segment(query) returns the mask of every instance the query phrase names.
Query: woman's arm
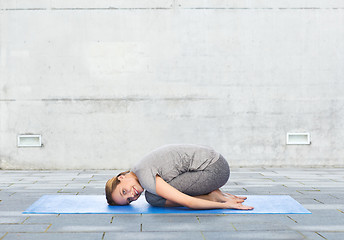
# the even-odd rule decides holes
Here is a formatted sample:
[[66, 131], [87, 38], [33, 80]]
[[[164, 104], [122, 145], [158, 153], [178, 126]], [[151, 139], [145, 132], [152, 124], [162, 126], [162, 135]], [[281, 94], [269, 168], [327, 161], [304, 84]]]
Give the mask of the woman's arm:
[[164, 181], [161, 177], [157, 175], [156, 178], [156, 193], [167, 200], [167, 206], [175, 206], [179, 205], [194, 209], [212, 209], [231, 208], [247, 210], [252, 209], [252, 207], [248, 207], [243, 205], [242, 204], [230, 199], [225, 202], [219, 202], [207, 200], [190, 196], [183, 193], [173, 187]]

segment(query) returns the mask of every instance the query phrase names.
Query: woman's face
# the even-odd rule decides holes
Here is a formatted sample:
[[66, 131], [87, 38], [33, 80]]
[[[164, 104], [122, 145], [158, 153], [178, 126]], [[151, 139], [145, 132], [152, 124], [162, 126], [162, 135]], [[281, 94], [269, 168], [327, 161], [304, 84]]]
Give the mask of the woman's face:
[[112, 193], [112, 197], [115, 202], [120, 205], [126, 205], [133, 201], [136, 201], [144, 190], [138, 181], [137, 178], [129, 174], [125, 174], [127, 175], [122, 175], [117, 178], [121, 181], [120, 182]]

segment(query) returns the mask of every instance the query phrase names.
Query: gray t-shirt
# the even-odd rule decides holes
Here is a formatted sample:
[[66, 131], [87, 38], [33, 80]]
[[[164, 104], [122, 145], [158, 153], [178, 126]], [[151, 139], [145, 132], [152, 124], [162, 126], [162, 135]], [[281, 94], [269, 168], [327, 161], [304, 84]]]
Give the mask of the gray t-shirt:
[[147, 154], [132, 170], [137, 176], [142, 187], [150, 193], [156, 194], [156, 175], [158, 175], [167, 182], [170, 181], [184, 172], [204, 170], [208, 166], [216, 162], [219, 158], [220, 154], [210, 147], [198, 145], [186, 144], [174, 144], [172, 145], [165, 145]]

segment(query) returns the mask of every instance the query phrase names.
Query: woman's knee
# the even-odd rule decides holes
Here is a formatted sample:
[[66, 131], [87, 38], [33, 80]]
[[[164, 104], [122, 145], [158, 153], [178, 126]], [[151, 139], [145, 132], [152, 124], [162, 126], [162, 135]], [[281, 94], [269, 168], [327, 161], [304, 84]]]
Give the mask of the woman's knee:
[[230, 170], [229, 165], [226, 159], [221, 155], [220, 155], [219, 159], [213, 164], [208, 167], [207, 171], [209, 175], [208, 177], [209, 181], [209, 187], [213, 190], [215, 190], [221, 187], [226, 184], [229, 179], [230, 175]]
[[151, 205], [154, 206], [160, 207], [164, 207], [166, 202], [166, 199], [163, 198], [159, 196], [146, 191], [145, 194], [146, 201]]

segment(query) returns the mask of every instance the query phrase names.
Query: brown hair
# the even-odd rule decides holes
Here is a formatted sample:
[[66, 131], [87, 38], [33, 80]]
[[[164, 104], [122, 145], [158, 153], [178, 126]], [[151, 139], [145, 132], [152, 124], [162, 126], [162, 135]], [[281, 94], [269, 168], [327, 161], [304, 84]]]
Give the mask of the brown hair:
[[118, 178], [119, 176], [124, 175], [130, 172], [131, 171], [126, 171], [118, 174], [117, 176], [110, 179], [106, 182], [105, 189], [106, 197], [108, 204], [113, 206], [114, 205], [118, 205], [112, 198], [112, 194], [114, 190], [115, 190], [117, 186], [120, 182], [120, 180]]

